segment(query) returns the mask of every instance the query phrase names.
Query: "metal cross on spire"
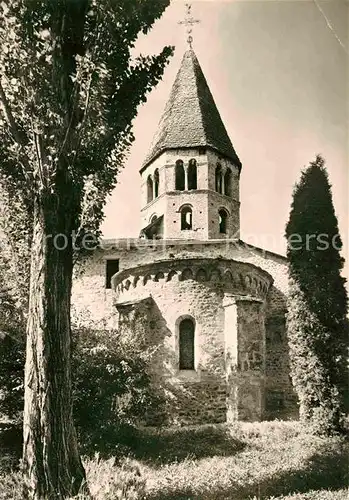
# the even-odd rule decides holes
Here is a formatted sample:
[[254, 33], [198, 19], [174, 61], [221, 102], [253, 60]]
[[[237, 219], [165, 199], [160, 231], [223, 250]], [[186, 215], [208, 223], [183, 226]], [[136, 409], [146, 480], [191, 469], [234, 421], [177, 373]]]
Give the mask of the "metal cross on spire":
[[196, 24], [200, 23], [202, 21], [193, 18], [191, 10], [192, 6], [189, 2], [185, 4], [186, 8], [186, 16], [185, 20], [179, 22], [178, 24], [186, 26], [187, 30], [186, 29], [188, 36], [187, 41], [189, 45], [190, 48], [192, 48], [193, 36], [192, 38], [193, 26]]

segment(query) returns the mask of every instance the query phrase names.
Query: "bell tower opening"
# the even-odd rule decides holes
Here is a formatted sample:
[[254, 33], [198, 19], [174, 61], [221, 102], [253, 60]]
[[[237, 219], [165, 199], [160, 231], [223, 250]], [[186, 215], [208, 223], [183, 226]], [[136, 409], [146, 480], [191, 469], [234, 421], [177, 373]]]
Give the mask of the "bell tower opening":
[[228, 168], [224, 176], [224, 194], [227, 196], [231, 197], [232, 193], [232, 185], [231, 187], [232, 181], [232, 173], [230, 168]]
[[226, 234], [227, 232], [228, 213], [224, 209], [220, 209], [222, 210], [219, 210], [219, 233], [222, 234]]
[[159, 195], [159, 171], [157, 168], [154, 173], [154, 196], [156, 199]]
[[178, 160], [176, 161], [175, 172], [175, 189], [180, 191], [184, 191], [185, 187], [185, 174], [184, 165], [182, 160]]
[[222, 194], [223, 181], [222, 168], [220, 164], [217, 164], [217, 165], [215, 173], [215, 188], [218, 193]]
[[150, 203], [153, 199], [153, 181], [150, 175], [149, 175], [147, 179], [147, 203]]
[[197, 188], [197, 164], [195, 159], [191, 159], [189, 162], [188, 169], [188, 190], [196, 190]]

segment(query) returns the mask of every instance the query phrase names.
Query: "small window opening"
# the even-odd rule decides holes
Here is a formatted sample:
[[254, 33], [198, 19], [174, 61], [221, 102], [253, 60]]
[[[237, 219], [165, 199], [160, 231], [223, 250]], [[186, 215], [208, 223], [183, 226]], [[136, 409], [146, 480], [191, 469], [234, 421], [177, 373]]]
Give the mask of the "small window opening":
[[147, 181], [147, 203], [150, 203], [153, 199], [153, 181], [150, 175], [149, 174]]
[[230, 169], [228, 169], [225, 174], [224, 179], [224, 194], [227, 196], [231, 197], [232, 193], [231, 182], [232, 184], [232, 174]]
[[157, 168], [154, 173], [154, 195], [156, 199], [159, 195], [159, 171]]
[[179, 370], [195, 370], [195, 357], [194, 353], [195, 345], [195, 326], [193, 320], [188, 318], [182, 320], [179, 326]]
[[177, 160], [175, 168], [175, 189], [178, 190], [183, 191], [185, 188], [185, 174], [183, 162], [182, 160]]
[[105, 288], [107, 289], [111, 289], [112, 287], [111, 280], [114, 275], [119, 271], [119, 259], [107, 259], [106, 262], [106, 277]]
[[227, 212], [223, 209], [222, 208], [219, 212], [219, 232], [223, 234], [226, 234], [227, 232], [227, 220], [228, 216]]
[[181, 230], [191, 230], [192, 228], [192, 209], [189, 207], [184, 207], [181, 211]]
[[215, 176], [216, 186], [216, 192], [222, 194], [223, 183], [222, 170], [221, 166], [219, 163], [216, 168]]
[[197, 188], [197, 167], [196, 160], [192, 158], [189, 162], [188, 171], [188, 190], [196, 190]]

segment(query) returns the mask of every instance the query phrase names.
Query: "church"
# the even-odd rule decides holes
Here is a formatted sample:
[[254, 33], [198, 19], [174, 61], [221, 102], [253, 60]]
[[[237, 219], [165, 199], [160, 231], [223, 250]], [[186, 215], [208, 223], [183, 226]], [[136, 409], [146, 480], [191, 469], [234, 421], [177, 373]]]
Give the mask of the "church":
[[[287, 262], [285, 257], [240, 241], [240, 205], [239, 184], [243, 171], [243, 165], [228, 135], [194, 50], [190, 47], [185, 53], [148, 155], [140, 166], [142, 207], [139, 239], [104, 240], [85, 263], [83, 272], [74, 280], [72, 305], [79, 317], [132, 336], [143, 345], [155, 347], [151, 373], [168, 391], [171, 423], [181, 425], [296, 418], [298, 409], [297, 401], [291, 382], [285, 322], [287, 287]], [[151, 426], [161, 422], [161, 415], [144, 417]]]

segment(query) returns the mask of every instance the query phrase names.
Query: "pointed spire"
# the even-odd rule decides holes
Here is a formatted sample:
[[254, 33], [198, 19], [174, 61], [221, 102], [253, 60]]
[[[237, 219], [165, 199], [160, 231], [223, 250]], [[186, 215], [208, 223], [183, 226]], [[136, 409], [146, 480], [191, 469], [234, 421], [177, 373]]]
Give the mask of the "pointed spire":
[[161, 119], [149, 153], [143, 165], [141, 171], [152, 161], [163, 152], [169, 149], [174, 149], [202, 147], [208, 147], [214, 149], [223, 156], [230, 158], [241, 169], [241, 163], [234, 149], [221, 118], [197, 58], [193, 50], [189, 49], [184, 56], [163, 115]]

